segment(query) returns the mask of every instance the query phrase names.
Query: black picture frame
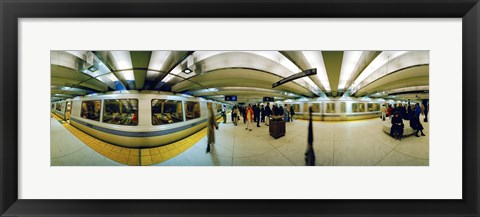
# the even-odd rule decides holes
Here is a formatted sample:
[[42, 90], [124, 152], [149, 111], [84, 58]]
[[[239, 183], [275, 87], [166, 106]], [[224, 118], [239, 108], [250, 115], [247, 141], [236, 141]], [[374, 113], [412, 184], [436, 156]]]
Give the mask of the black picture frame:
[[[340, 215], [361, 216], [479, 216], [479, 151], [478, 147], [479, 79], [479, 24], [480, 6], [477, 0], [296, 0], [174, 0], [147, 0], [139, 1], [131, 0], [103, 1], [83, 0], [0, 0], [1, 33], [0, 114], [0, 210], [1, 216], [336, 216]], [[463, 200], [457, 200], [30, 200], [18, 199], [18, 147], [18, 66], [18, 18], [76, 18], [78, 17], [102, 18], [107, 17], [209, 17], [219, 18], [226, 17], [290, 18], [301, 17], [305, 18], [318, 17], [362, 17], [381, 18], [392, 17], [425, 18], [462, 18], [462, 50], [463, 58], [462, 62], [463, 142]], [[448, 113], [446, 118], [458, 118]], [[453, 73], [447, 76], [460, 76]], [[452, 105], [453, 114], [456, 108]]]

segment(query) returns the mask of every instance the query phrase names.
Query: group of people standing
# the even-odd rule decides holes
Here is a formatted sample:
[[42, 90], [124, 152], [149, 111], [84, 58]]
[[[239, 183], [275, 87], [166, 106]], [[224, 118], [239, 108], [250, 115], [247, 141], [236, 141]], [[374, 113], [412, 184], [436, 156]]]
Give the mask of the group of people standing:
[[410, 127], [415, 130], [415, 136], [419, 137], [418, 133], [420, 132], [422, 137], [426, 135], [423, 132], [423, 126], [420, 121], [420, 114], [425, 114], [425, 122], [428, 112], [428, 107], [423, 109], [421, 107], [419, 103], [417, 103], [413, 106], [406, 106], [406, 108], [401, 104], [393, 107], [389, 104], [389, 108], [385, 108], [383, 105], [381, 109], [382, 114], [382, 118], [385, 122], [385, 116], [389, 116], [391, 120], [392, 127], [391, 128], [390, 135], [399, 141], [403, 137], [404, 125], [403, 120], [410, 120]]
[[232, 108], [231, 119], [235, 126], [237, 126], [241, 116], [243, 121], [246, 125], [246, 130], [252, 131], [252, 122], [256, 123], [256, 127], [261, 127], [259, 123], [265, 123], [266, 126], [269, 126], [269, 120], [271, 116], [284, 116], [286, 122], [293, 121], [293, 115], [295, 114], [293, 106], [290, 106], [290, 109], [288, 109], [288, 105], [285, 105], [285, 109], [282, 105], [278, 106], [274, 104], [271, 109], [270, 103], [267, 103], [266, 106], [258, 104], [253, 105], [249, 104], [246, 106], [236, 105]]
[[[277, 116], [284, 116], [286, 122], [293, 122], [293, 117], [295, 114], [293, 106], [288, 107], [285, 103], [285, 107], [274, 105], [270, 109], [270, 103], [267, 103], [266, 106], [258, 104], [253, 105], [249, 104], [247, 106], [235, 105], [232, 109], [231, 115], [231, 119], [234, 125], [237, 126], [241, 116], [245, 125], [246, 123], [246, 130], [252, 131], [252, 124], [256, 122], [256, 126], [260, 128], [260, 123], [265, 123], [266, 126], [269, 126], [269, 120], [272, 115]], [[213, 107], [211, 103], [207, 103], [207, 107], [209, 112], [208, 121], [207, 140], [207, 152], [210, 152], [210, 147], [215, 144], [215, 139], [214, 130], [218, 129], [218, 125], [216, 121], [214, 116]], [[224, 107], [222, 111], [222, 116], [224, 119], [224, 123], [226, 123], [226, 112]]]

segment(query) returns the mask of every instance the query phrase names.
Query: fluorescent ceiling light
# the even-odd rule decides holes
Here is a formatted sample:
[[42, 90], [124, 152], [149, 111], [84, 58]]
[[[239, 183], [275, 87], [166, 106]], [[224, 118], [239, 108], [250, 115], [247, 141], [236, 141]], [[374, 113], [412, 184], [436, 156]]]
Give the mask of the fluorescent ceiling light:
[[326, 91], [331, 91], [331, 90], [326, 69], [321, 51], [302, 51], [303, 54], [312, 68], [317, 68], [317, 75], [320, 80]]
[[114, 63], [116, 70], [122, 70], [131, 69], [133, 68], [131, 60], [130, 52], [128, 51], [111, 51], [112, 56], [114, 60]]
[[174, 77], [175, 76], [169, 74], [165, 76], [162, 80], [162, 82], [166, 83]]
[[151, 56], [149, 64], [148, 69], [157, 70], [161, 70], [167, 59], [170, 56], [171, 52], [172, 51], [153, 51]]
[[343, 55], [343, 57], [340, 75], [338, 89], [340, 90], [344, 90], [345, 86], [353, 72], [354, 69], [360, 59], [361, 55], [362, 55], [363, 51], [345, 51]]
[[133, 70], [128, 70], [126, 71], [121, 71], [120, 74], [122, 74], [125, 80], [135, 80]]

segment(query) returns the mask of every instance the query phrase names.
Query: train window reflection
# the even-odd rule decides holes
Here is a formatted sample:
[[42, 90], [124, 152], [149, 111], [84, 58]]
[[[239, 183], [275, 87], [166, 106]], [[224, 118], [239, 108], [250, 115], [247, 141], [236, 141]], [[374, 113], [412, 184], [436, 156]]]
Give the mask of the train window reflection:
[[60, 111], [61, 111], [61, 103], [56, 103], [55, 108], [55, 110]]
[[84, 118], [97, 121], [100, 121], [100, 109], [101, 101], [99, 100], [95, 100], [97, 101], [84, 101], [82, 102], [81, 113], [81, 117]]
[[352, 112], [365, 112], [365, 108], [364, 103], [352, 103]]
[[152, 125], [160, 125], [173, 123], [182, 122], [183, 120], [183, 116], [182, 101], [174, 100], [155, 99], [157, 100], [152, 100]]
[[326, 110], [325, 108], [325, 113], [336, 113], [335, 104], [336, 103], [327, 103], [325, 104]]
[[300, 110], [300, 105], [298, 104], [293, 104], [293, 105], [294, 112], [299, 112]]
[[312, 113], [317, 113], [321, 112], [320, 109], [321, 111], [321, 107], [320, 103], [314, 103], [311, 105], [312, 109]]
[[341, 102], [340, 105], [341, 110], [340, 113], [346, 113], [346, 102]]
[[188, 120], [201, 117], [200, 116], [200, 106], [199, 102], [187, 102], [189, 101], [185, 102], [186, 119]]
[[380, 110], [380, 105], [375, 103], [368, 103], [367, 106], [367, 108], [369, 112], [378, 111]]
[[103, 122], [111, 124], [136, 126], [138, 123], [138, 99], [113, 99], [111, 100], [104, 100], [104, 107]]

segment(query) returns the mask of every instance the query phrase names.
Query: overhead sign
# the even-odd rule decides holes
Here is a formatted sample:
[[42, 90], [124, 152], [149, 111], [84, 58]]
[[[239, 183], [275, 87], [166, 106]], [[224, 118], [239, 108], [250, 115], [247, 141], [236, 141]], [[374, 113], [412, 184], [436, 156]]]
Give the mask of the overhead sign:
[[272, 97], [263, 97], [263, 102], [274, 102], [274, 98]]
[[231, 96], [225, 96], [225, 101], [237, 101], [237, 96], [233, 95]]
[[272, 88], [274, 88], [278, 86], [296, 79], [301, 78], [303, 77], [317, 74], [317, 69], [315, 68], [311, 68], [313, 69], [308, 69], [285, 78], [279, 81], [272, 84]]

